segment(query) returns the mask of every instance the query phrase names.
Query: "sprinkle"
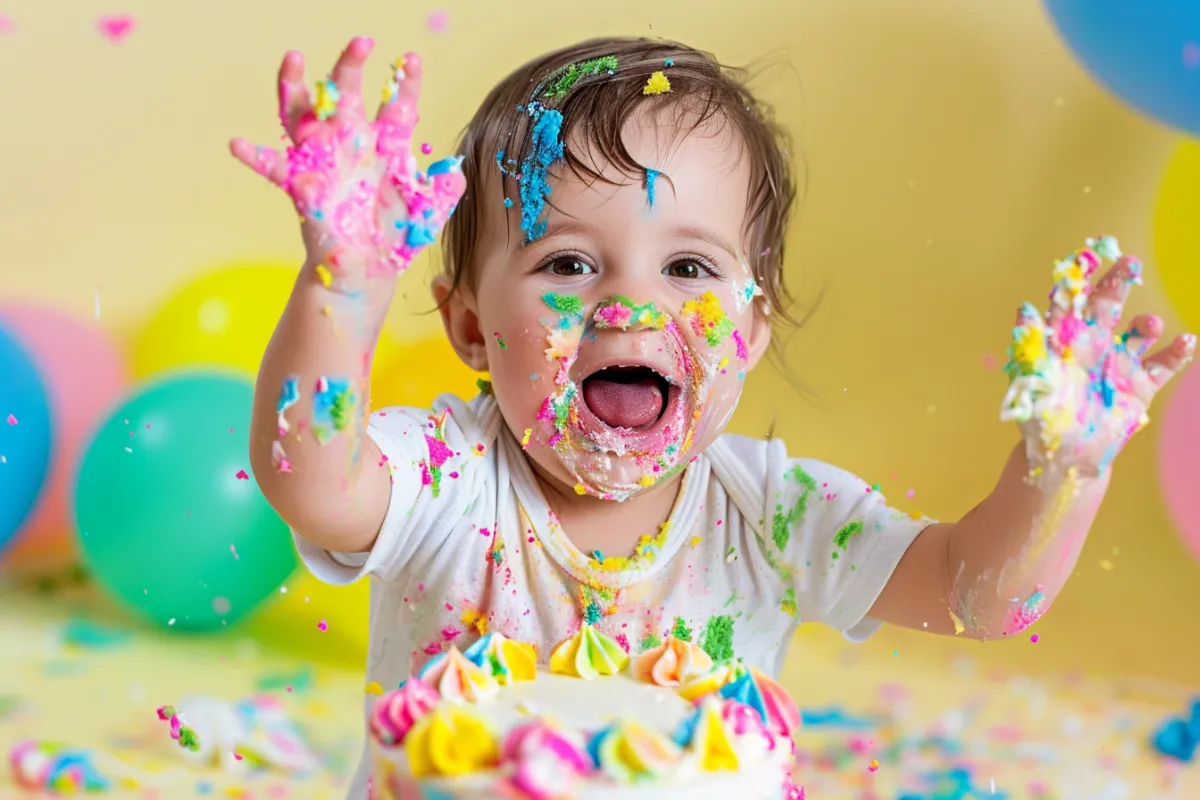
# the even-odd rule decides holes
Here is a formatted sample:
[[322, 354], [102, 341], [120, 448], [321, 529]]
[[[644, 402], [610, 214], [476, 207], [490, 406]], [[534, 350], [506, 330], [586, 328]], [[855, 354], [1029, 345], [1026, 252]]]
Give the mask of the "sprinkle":
[[324, 287], [329, 288], [332, 284], [333, 276], [329, 269], [324, 264], [319, 264], [315, 267], [315, 271], [320, 282]]
[[99, 17], [96, 22], [97, 31], [114, 45], [119, 45], [133, 32], [136, 26], [136, 19], [131, 15], [123, 14], [117, 15], [107, 15]]
[[879, 764], [877, 760], [873, 759], [868, 766], [868, 771], [872, 773], [876, 772], [879, 768]]
[[513, 200], [507, 197], [503, 199], [505, 208], [512, 208], [513, 204]]
[[527, 449], [529, 445], [532, 433], [532, 428], [528, 428], [524, 431], [521, 442], [522, 449]]
[[422, 154], [427, 155], [431, 154], [433, 149], [431, 144], [427, 142], [423, 142], [420, 147]]
[[671, 91], [670, 82], [663, 71], [655, 71], [649, 78], [642, 91], [643, 95], [660, 95]]
[[1035, 644], [1039, 642], [1040, 638], [1038, 634], [1035, 633], [1030, 636], [1030, 641]]
[[674, 58], [668, 58], [663, 61], [665, 67], [669, 67], [674, 66]]
[[323, 619], [318, 622], [317, 627], [319, 631], [324, 632], [328, 630], [328, 624], [326, 620]]
[[434, 11], [429, 14], [426, 21], [428, 29], [434, 33], [442, 33], [448, 28], [448, 12], [444, 11]]
[[241, 480], [248, 480], [249, 476], [247, 472], [243, 469], [241, 469], [235, 475], [236, 479]]
[[494, 337], [498, 345], [502, 351], [507, 349], [507, 345], [505, 341], [499, 332], [495, 332]]
[[9, 426], [17, 426], [18, 422], [17, 418], [11, 412], [7, 417], [6, 421]]

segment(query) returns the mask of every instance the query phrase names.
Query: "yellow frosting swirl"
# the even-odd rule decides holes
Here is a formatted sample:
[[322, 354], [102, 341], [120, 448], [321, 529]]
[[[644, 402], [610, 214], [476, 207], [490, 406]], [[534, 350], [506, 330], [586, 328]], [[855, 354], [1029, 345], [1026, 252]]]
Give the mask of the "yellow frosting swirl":
[[722, 717], [721, 705], [710, 698], [704, 701], [698, 711], [690, 748], [697, 758], [700, 766], [704, 771], [736, 771], [739, 767], [739, 758], [731, 739], [730, 732]]
[[438, 691], [442, 699], [457, 702], [467, 702], [478, 703], [491, 698], [499, 692], [499, 686], [489, 673], [485, 671], [465, 657], [456, 646], [428, 663], [418, 676]]
[[736, 678], [738, 666], [732, 663], [723, 663], [708, 672], [694, 677], [678, 687], [678, 694], [686, 700], [693, 702], [705, 696], [718, 691], [724, 686]]
[[659, 686], [678, 686], [708, 673], [713, 667], [713, 660], [696, 644], [670, 636], [662, 644], [648, 650], [634, 658], [631, 665], [631, 672], [635, 679], [655, 684]]
[[602, 675], [609, 676], [619, 673], [629, 662], [629, 656], [614, 640], [596, 631], [592, 626], [585, 622], [581, 626], [579, 632], [556, 647], [551, 655], [549, 666], [552, 673], [563, 674], [590, 680]]
[[449, 703], [444, 703], [417, 722], [409, 732], [405, 742], [411, 773], [417, 778], [432, 776], [455, 776], [490, 768], [499, 763], [499, 741], [484, 718], [469, 708]]
[[659, 778], [677, 765], [680, 761], [681, 751], [676, 744], [661, 734], [632, 720], [627, 720], [618, 723], [597, 735], [599, 740], [593, 748], [600, 771], [619, 783], [631, 783]]

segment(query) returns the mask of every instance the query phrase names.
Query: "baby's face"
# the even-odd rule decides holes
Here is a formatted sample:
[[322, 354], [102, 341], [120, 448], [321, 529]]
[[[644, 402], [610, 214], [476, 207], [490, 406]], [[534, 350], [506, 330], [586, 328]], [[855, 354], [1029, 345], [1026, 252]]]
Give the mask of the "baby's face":
[[749, 175], [736, 133], [710, 125], [673, 142], [677, 129], [642, 119], [626, 128], [626, 145], [636, 161], [662, 173], [653, 184], [653, 206], [643, 176], [627, 177], [611, 166], [595, 165], [612, 183], [586, 184], [560, 164], [553, 170], [545, 235], [522, 247], [518, 197], [506, 222], [502, 207], [486, 215], [474, 305], [486, 346], [487, 364], [503, 418], [542, 473], [584, 494], [621, 501], [675, 474], [719, 435], [736, 407], [747, 372], [759, 361], [771, 335], [743, 249]]

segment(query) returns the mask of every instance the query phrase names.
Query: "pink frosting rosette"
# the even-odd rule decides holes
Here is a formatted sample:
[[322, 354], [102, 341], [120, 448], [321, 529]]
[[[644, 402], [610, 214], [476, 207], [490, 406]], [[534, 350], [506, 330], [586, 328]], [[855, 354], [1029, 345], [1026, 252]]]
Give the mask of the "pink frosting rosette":
[[411, 677], [398, 689], [387, 694], [376, 701], [370, 719], [370, 730], [377, 740], [386, 747], [396, 747], [402, 744], [409, 731], [417, 721], [432, 711], [441, 700], [437, 692], [418, 677]]
[[519, 725], [510, 731], [503, 743], [501, 753], [502, 764], [510, 770], [509, 780], [513, 788], [532, 800], [543, 800], [571, 796], [571, 790], [577, 780], [592, 771], [592, 764], [582, 740], [547, 720], [539, 719]]

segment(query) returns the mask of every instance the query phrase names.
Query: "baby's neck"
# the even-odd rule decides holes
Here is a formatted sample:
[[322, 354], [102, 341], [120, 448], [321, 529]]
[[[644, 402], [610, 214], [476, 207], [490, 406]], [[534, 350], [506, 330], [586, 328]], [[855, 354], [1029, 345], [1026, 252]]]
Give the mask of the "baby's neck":
[[539, 483], [550, 507], [557, 516], [568, 538], [581, 553], [590, 554], [597, 550], [607, 556], [630, 556], [642, 535], [657, 533], [661, 525], [669, 517], [682, 482], [682, 473], [646, 491], [619, 503], [576, 494], [570, 487], [563, 487], [551, 478], [543, 475], [535, 468]]

